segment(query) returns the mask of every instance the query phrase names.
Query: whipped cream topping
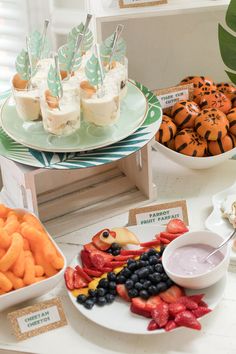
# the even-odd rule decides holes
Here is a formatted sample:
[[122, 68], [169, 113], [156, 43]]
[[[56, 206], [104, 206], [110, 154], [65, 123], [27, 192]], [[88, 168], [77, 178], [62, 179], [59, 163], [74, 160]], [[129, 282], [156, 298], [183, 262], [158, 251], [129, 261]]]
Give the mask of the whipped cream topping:
[[231, 194], [233, 195], [229, 195], [222, 204], [222, 205], [221, 209], [223, 214], [222, 215], [223, 217], [228, 219], [231, 224], [232, 224], [235, 229], [236, 227], [236, 194]]

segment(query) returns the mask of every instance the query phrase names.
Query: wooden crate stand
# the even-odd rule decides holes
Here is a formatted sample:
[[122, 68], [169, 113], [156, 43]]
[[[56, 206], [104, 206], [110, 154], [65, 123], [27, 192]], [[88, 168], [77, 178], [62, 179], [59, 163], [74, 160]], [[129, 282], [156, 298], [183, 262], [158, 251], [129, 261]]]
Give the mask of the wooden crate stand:
[[1, 194], [1, 199], [7, 204], [12, 207], [25, 208], [33, 212], [38, 215], [52, 235], [59, 236], [91, 224], [98, 221], [121, 213], [135, 206], [144, 204], [149, 202], [155, 198], [155, 187], [152, 182], [151, 153], [151, 142], [150, 142], [140, 150], [121, 160], [105, 165], [83, 169], [69, 170], [50, 170], [25, 166], [7, 159], [1, 156], [0, 161], [2, 176], [3, 188]]

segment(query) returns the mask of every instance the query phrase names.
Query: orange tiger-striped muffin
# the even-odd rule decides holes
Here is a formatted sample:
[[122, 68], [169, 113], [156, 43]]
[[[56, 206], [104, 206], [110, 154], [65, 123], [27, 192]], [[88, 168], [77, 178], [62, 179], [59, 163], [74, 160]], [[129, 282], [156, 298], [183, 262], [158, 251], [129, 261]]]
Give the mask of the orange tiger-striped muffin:
[[227, 118], [229, 122], [229, 129], [230, 133], [232, 133], [235, 137], [236, 135], [236, 108], [232, 108], [229, 112], [228, 111]]
[[225, 114], [221, 111], [215, 108], [208, 108], [210, 109], [205, 109], [201, 111], [201, 112], [198, 116], [195, 121], [195, 128], [199, 135], [204, 138], [208, 140], [214, 140], [212, 141], [218, 140], [224, 137], [227, 133], [229, 129], [229, 122]]
[[216, 83], [217, 90], [223, 93], [230, 99], [232, 99], [232, 98], [236, 93], [236, 89], [233, 85], [226, 82], [222, 82], [217, 84]]
[[222, 92], [213, 90], [213, 91], [205, 93], [203, 96], [201, 96], [199, 103], [200, 108], [216, 108], [220, 110], [226, 114], [228, 113], [232, 106], [231, 100], [223, 93]]
[[228, 134], [224, 137], [216, 141], [209, 141], [208, 144], [208, 150], [211, 155], [218, 155], [230, 150], [236, 147], [236, 136], [235, 138], [232, 134]]
[[157, 141], [163, 144], [163, 143], [167, 142], [172, 139], [175, 135], [177, 130], [177, 128], [175, 124], [169, 116], [165, 115], [163, 115], [162, 122], [160, 127], [155, 137]]
[[190, 156], [197, 157], [202, 157], [206, 154], [207, 148], [207, 141], [198, 134], [197, 132], [190, 128], [185, 128], [177, 133], [175, 137], [175, 147], [177, 152]]
[[194, 127], [194, 125], [195, 119], [200, 112], [200, 108], [199, 107], [195, 102], [186, 100], [182, 100], [180, 101], [175, 103], [172, 109], [171, 113], [172, 117], [179, 128], [190, 128]]

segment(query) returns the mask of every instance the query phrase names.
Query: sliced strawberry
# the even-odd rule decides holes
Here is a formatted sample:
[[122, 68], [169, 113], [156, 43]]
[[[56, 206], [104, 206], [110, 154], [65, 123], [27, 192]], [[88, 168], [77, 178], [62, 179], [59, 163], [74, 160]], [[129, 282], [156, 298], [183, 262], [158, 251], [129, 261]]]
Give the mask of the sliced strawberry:
[[151, 320], [148, 325], [147, 330], [151, 331], [155, 330], [160, 329], [160, 328], [157, 323], [153, 320]]
[[113, 268], [105, 266], [106, 267], [104, 267], [101, 269], [102, 273], [112, 272], [113, 270]]
[[129, 296], [128, 297], [128, 293], [124, 284], [117, 284], [116, 286], [116, 290], [119, 296], [125, 300], [126, 301], [130, 302], [131, 300]]
[[208, 313], [212, 311], [210, 308], [204, 307], [199, 306], [196, 310], [192, 310], [192, 312], [195, 316], [197, 318], [201, 317]]
[[152, 296], [147, 300], [145, 308], [146, 310], [151, 312], [154, 309], [160, 304], [162, 303], [162, 302], [161, 298], [157, 295], [153, 296]]
[[169, 221], [166, 227], [166, 231], [170, 233], [178, 234], [179, 233], [184, 233], [188, 231], [188, 229], [184, 222], [180, 219], [173, 219]]
[[188, 311], [184, 311], [182, 312], [177, 314], [175, 318], [175, 322], [178, 326], [182, 326], [194, 329], [199, 330], [201, 329], [201, 325], [196, 318], [192, 312]]
[[169, 244], [171, 241], [163, 237], [160, 237], [160, 243], [166, 245], [164, 244]]
[[82, 250], [81, 250], [80, 254], [81, 260], [83, 267], [90, 268], [92, 268], [92, 264], [90, 258], [90, 253], [84, 249]]
[[170, 331], [178, 327], [177, 326], [177, 325], [174, 320], [169, 320], [165, 326], [165, 331]]
[[84, 272], [85, 272], [90, 276], [95, 277], [99, 277], [103, 274], [102, 271], [100, 271], [88, 268], [83, 267]]
[[89, 244], [85, 244], [84, 247], [85, 250], [90, 253], [94, 251], [97, 251], [98, 250], [93, 243], [87, 243]]
[[107, 243], [106, 243], [100, 239], [100, 235], [102, 231], [101, 231], [95, 235], [92, 239], [92, 243], [99, 249], [103, 251], [105, 251], [110, 248], [111, 245]]
[[74, 290], [74, 282], [73, 278], [74, 270], [72, 267], [67, 267], [65, 271], [64, 276], [66, 287], [70, 290]]
[[201, 300], [198, 304], [198, 306], [203, 307], [209, 308], [208, 307], [208, 305], [205, 301]]
[[159, 245], [160, 241], [159, 243], [159, 239], [158, 241], [157, 239], [152, 241], [141, 243], [140, 244], [141, 247], [151, 247]]
[[172, 303], [170, 304], [169, 305], [169, 314], [173, 317], [175, 317], [178, 313], [183, 311], [187, 309], [186, 308], [183, 304], [179, 303]]
[[77, 272], [84, 280], [88, 282], [92, 281], [92, 279], [78, 264], [75, 268]]
[[147, 301], [139, 297], [134, 297], [136, 298], [132, 298], [132, 301], [131, 299], [133, 306], [134, 304], [135, 308], [139, 308], [138, 309], [146, 311], [147, 309], [146, 310], [146, 305]]
[[138, 255], [136, 256], [140, 255], [148, 250], [147, 248], [143, 248], [141, 249], [134, 250], [122, 249], [120, 253], [122, 255]]
[[144, 317], [151, 318], [151, 314], [148, 310], [147, 312], [146, 310], [135, 306], [135, 305], [132, 301], [130, 308], [131, 312], [132, 312], [139, 315]]
[[198, 304], [199, 304], [201, 300], [202, 300], [205, 295], [206, 294], [200, 293], [202, 294], [196, 294], [188, 296], [189, 298]]
[[194, 310], [198, 308], [198, 304], [189, 297], [187, 296], [181, 296], [177, 301], [179, 302], [177, 303], [183, 304], [186, 308], [186, 309], [190, 310]]
[[169, 317], [169, 315], [168, 304], [167, 304], [163, 302], [159, 304], [158, 304], [155, 309], [154, 308], [151, 312], [152, 317], [158, 325], [158, 326], [162, 328], [163, 327], [167, 324]]
[[182, 235], [184, 233], [177, 233], [173, 234], [175, 233], [165, 232], [161, 232], [160, 235], [161, 240], [163, 238], [168, 240], [171, 241], [178, 237]]
[[177, 286], [178, 285], [174, 285], [165, 291], [160, 293], [159, 295], [163, 301], [167, 302], [168, 303], [173, 303], [177, 302], [177, 301], [180, 297], [184, 295], [184, 293], [183, 289]]
[[135, 257], [135, 255], [117, 255], [119, 256], [114, 256], [114, 261], [127, 261], [127, 260]]
[[73, 281], [74, 287], [75, 289], [79, 289], [87, 286], [88, 284], [88, 282], [75, 270], [73, 274]]
[[110, 267], [113, 269], [114, 268], [122, 266], [127, 263], [125, 262], [127, 261], [113, 261], [105, 263], [105, 266]]
[[102, 257], [104, 256], [98, 253], [92, 252], [90, 255], [91, 262], [92, 264], [96, 269], [101, 270], [105, 265], [106, 261], [104, 257]]

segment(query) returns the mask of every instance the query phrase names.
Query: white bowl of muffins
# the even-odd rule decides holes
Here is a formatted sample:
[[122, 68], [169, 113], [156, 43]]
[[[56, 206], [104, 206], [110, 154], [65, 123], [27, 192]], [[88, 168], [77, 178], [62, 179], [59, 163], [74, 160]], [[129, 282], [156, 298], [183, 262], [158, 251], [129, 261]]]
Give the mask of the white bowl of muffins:
[[236, 87], [228, 83], [221, 83], [215, 84], [210, 78], [201, 76], [189, 76], [182, 80], [180, 84], [192, 83], [194, 88], [192, 101], [188, 100], [182, 100], [174, 104], [168, 115], [163, 115], [162, 123], [159, 130], [156, 135], [157, 148], [170, 159], [186, 167], [194, 169], [204, 169], [213, 167], [236, 155]]

